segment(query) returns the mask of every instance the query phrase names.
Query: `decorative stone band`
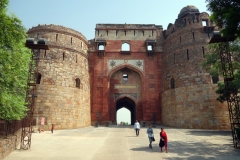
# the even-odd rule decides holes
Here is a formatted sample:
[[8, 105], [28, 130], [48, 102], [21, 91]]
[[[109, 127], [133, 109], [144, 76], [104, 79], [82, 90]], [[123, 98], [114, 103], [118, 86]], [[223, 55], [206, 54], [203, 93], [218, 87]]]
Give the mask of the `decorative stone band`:
[[134, 61], [134, 59], [128, 60], [124, 59], [126, 60], [122, 59], [109, 59], [108, 62], [108, 71], [110, 71], [116, 67], [120, 66], [121, 65], [127, 64], [132, 66], [141, 71], [142, 72], [144, 72], [144, 60], [135, 59]]
[[124, 85], [120, 84], [115, 84], [114, 87], [114, 89], [135, 89], [139, 87], [136, 85], [126, 85], [122, 84]]
[[133, 99], [138, 100], [138, 96], [137, 93], [115, 93], [114, 96], [114, 100], [115, 100], [119, 97], [123, 96], [130, 97], [135, 98]]

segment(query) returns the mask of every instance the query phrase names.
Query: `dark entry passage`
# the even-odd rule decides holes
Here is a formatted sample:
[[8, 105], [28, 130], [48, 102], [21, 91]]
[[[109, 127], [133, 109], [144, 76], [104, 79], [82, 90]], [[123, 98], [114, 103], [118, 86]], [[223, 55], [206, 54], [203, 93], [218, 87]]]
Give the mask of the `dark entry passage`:
[[136, 115], [135, 111], [136, 112], [135, 106], [135, 102], [129, 98], [127, 97], [125, 97], [117, 101], [116, 108], [116, 112], [120, 109], [124, 107], [130, 111], [131, 113], [131, 125], [134, 125]]

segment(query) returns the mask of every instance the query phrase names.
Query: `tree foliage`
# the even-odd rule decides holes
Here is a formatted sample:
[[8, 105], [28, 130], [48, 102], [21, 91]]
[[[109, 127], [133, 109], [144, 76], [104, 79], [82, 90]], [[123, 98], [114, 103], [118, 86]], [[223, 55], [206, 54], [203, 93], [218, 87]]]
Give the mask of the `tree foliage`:
[[[208, 49], [208, 51], [204, 56], [206, 60], [202, 64], [203, 68], [204, 68], [209, 71], [211, 76], [217, 76], [222, 75], [223, 72], [222, 71], [221, 59], [220, 58], [218, 44], [209, 44]], [[234, 80], [231, 82], [230, 87], [233, 86], [231, 87], [235, 86], [239, 91], [240, 87], [240, 38], [237, 38], [235, 41], [230, 43], [229, 46], [230, 51], [233, 59], [232, 64], [234, 72]], [[219, 94], [219, 97], [216, 99], [221, 102], [222, 102], [226, 101], [226, 97], [225, 86], [223, 82], [218, 82], [218, 87], [216, 91], [217, 94]]]
[[0, 3], [0, 64], [0, 119], [9, 120], [18, 120], [24, 117], [27, 109], [25, 105], [26, 85], [27, 81], [30, 56], [31, 56], [30, 51], [24, 45], [26, 38], [26, 29], [22, 25], [20, 20], [16, 16], [7, 14], [7, 6], [9, 2], [8, 0], [1, 0]]
[[206, 0], [207, 3], [208, 1], [208, 5], [207, 6], [208, 10], [212, 12], [211, 19], [215, 22], [218, 27], [222, 28], [223, 37], [224, 36], [240, 36], [240, 1], [238, 0]]

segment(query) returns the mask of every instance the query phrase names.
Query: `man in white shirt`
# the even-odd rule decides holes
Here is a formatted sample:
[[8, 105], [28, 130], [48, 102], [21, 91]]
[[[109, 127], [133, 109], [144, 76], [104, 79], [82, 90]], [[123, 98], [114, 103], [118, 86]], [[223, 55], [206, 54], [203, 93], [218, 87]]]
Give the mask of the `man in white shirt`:
[[136, 136], [139, 136], [140, 125], [137, 119], [134, 125], [134, 129], [136, 130]]

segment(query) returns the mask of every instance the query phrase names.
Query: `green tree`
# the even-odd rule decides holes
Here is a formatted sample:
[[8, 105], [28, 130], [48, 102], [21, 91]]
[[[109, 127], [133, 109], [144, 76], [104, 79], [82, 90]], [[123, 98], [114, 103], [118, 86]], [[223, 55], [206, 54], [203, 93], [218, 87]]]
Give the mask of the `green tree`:
[[18, 120], [25, 117], [25, 113], [27, 109], [25, 105], [26, 86], [28, 74], [28, 67], [31, 54], [29, 50], [24, 45], [26, 38], [26, 29], [22, 26], [21, 22], [17, 17], [13, 15], [9, 15], [7, 12], [7, 7], [10, 1], [6, 0], [1, 0], [0, 3], [0, 64], [0, 119], [7, 120]]
[[206, 0], [207, 3], [208, 1], [208, 5], [207, 6], [208, 10], [212, 12], [211, 19], [215, 22], [218, 27], [222, 28], [221, 32], [223, 33], [223, 36], [240, 36], [240, 1], [238, 0]]
[[[222, 68], [221, 61], [218, 48], [218, 44], [209, 44], [208, 47], [208, 51], [204, 56], [206, 60], [202, 64], [203, 68], [204, 68], [209, 71], [211, 76], [217, 76], [222, 75]], [[232, 63], [234, 72], [234, 79], [231, 83], [230, 87], [235, 85], [238, 90], [240, 89], [240, 38], [237, 38], [234, 42], [230, 42], [229, 47], [230, 51], [232, 55], [233, 59]], [[218, 82], [218, 87], [216, 91], [217, 94], [219, 94], [219, 97], [216, 99], [221, 102], [226, 101], [226, 96], [225, 87], [223, 82]]]

